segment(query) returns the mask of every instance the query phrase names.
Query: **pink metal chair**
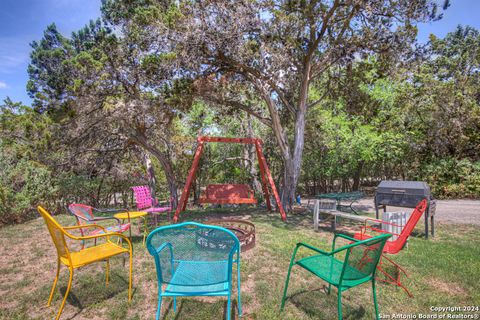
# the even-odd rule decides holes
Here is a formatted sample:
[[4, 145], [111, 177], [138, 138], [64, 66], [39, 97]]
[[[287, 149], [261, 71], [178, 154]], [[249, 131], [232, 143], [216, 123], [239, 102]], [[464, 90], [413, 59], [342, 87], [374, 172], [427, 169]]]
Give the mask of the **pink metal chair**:
[[168, 212], [168, 218], [170, 221], [170, 213], [172, 209], [172, 200], [170, 197], [169, 205], [164, 206], [160, 206], [160, 204], [156, 199], [152, 198], [150, 191], [148, 186], [136, 186], [132, 187], [134, 194], [136, 205], [138, 210], [148, 212], [154, 214], [155, 225], [157, 225], [157, 215], [161, 213]]

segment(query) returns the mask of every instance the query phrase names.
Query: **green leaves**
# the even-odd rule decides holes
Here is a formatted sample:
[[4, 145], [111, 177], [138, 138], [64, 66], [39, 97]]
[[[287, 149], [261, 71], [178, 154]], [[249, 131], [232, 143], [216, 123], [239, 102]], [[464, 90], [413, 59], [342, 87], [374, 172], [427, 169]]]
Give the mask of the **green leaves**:
[[69, 84], [71, 74], [64, 64], [65, 61], [71, 57], [73, 53], [73, 49], [68, 39], [62, 36], [57, 30], [55, 24], [48, 26], [40, 43], [35, 41], [31, 44], [33, 50], [30, 55], [31, 61], [28, 67], [29, 80], [27, 87], [29, 94], [34, 100], [34, 107], [40, 112], [53, 111], [51, 112], [59, 111], [61, 107], [66, 101], [66, 88]]

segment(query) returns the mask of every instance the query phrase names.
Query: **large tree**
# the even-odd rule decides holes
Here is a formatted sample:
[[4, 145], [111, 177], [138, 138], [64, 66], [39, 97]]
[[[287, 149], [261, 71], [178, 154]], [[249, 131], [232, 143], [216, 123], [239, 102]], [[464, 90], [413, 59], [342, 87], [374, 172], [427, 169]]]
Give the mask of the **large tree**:
[[[40, 111], [48, 111], [54, 114], [61, 114], [64, 136], [71, 147], [77, 146], [79, 152], [86, 149], [116, 150], [125, 152], [132, 144], [157, 158], [166, 177], [168, 187], [175, 204], [177, 199], [177, 185], [170, 148], [171, 125], [176, 115], [176, 110], [173, 106], [184, 106], [185, 95], [180, 100], [178, 92], [185, 92], [182, 80], [172, 77], [175, 70], [172, 60], [172, 56], [164, 52], [165, 47], [157, 45], [141, 48], [135, 43], [135, 39], [142, 30], [136, 25], [126, 24], [114, 32], [99, 20], [72, 34], [72, 39], [66, 39], [56, 31], [55, 25], [48, 27], [42, 40], [33, 44], [32, 62], [29, 68], [30, 80], [28, 87]], [[50, 81], [60, 74], [63, 81]], [[155, 55], [149, 54], [149, 50], [155, 51]]]
[[[347, 0], [276, 1], [268, 0], [195, 1], [163, 2], [161, 6], [152, 1], [113, 1], [106, 1], [106, 6], [123, 4], [123, 9], [137, 7], [129, 12], [162, 12], [176, 8], [179, 18], [174, 21], [151, 20], [149, 24], [152, 30], [169, 30], [169, 40], [175, 43], [175, 49], [189, 67], [196, 72], [204, 98], [212, 102], [243, 110], [258, 118], [272, 129], [283, 161], [282, 198], [285, 205], [293, 203], [302, 163], [307, 110], [322, 101], [322, 96], [315, 100], [309, 98], [309, 88], [314, 81], [329, 76], [326, 72], [333, 66], [345, 63], [374, 52], [396, 52], [399, 57], [405, 49], [409, 49], [416, 36], [415, 22], [438, 18], [436, 5], [433, 1]], [[149, 34], [150, 41], [155, 41], [155, 33]], [[210, 91], [204, 88], [215, 88]]]

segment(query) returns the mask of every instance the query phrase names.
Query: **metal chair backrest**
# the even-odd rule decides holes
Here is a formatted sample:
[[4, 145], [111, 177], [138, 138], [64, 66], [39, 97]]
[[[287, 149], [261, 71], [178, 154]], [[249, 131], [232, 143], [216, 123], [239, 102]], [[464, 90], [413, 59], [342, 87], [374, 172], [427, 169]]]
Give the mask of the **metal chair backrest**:
[[[150, 233], [146, 242], [148, 250], [155, 259], [159, 283], [163, 283], [186, 286], [192, 285], [195, 281], [181, 278], [172, 281], [172, 277], [180, 264], [209, 264], [215, 271], [215, 265], [218, 265], [218, 272], [211, 272], [208, 276], [208, 281], [201, 284], [206, 285], [211, 285], [231, 280], [231, 269], [235, 254], [240, 255], [240, 244], [238, 238], [229, 230], [221, 227], [209, 225], [205, 225], [193, 222], [187, 222], [158, 228]], [[220, 266], [224, 266], [227, 262], [229, 267], [227, 272]]]
[[93, 207], [87, 205], [81, 204], [70, 204], [68, 207], [68, 211], [73, 215], [76, 217], [78, 225], [85, 224], [87, 224], [94, 220], [93, 209]]
[[382, 235], [355, 243], [349, 248], [347, 250], [342, 272], [341, 279], [346, 280], [357, 280], [369, 277], [374, 277], [375, 271], [386, 242], [391, 235], [387, 234], [382, 234]]
[[43, 218], [46, 224], [50, 234], [53, 242], [55, 246], [59, 257], [63, 257], [70, 260], [70, 253], [67, 244], [65, 240], [65, 235], [66, 231], [63, 228], [43, 207], [39, 206], [38, 205], [37, 209], [40, 214]]
[[421, 217], [424, 213], [427, 207], [427, 201], [428, 200], [424, 199], [419, 202], [399, 235], [397, 239], [389, 243], [388, 249], [389, 249], [388, 253], [394, 254], [400, 251], [404, 246], [408, 238], [417, 224]]
[[154, 206], [154, 202], [153, 200], [149, 189], [148, 186], [135, 186], [131, 188], [134, 192], [135, 201], [137, 206], [138, 211], [139, 210], [152, 207]]

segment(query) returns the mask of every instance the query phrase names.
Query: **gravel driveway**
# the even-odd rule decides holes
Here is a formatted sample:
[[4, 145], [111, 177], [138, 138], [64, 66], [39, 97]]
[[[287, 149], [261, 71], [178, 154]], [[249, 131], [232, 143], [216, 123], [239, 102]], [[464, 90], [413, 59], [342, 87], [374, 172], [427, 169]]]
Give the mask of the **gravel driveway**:
[[[480, 200], [437, 200], [437, 205], [435, 219], [438, 222], [443, 222], [467, 224], [471, 224], [480, 225]], [[375, 212], [373, 202], [373, 198], [366, 198], [357, 202], [353, 205], [355, 209], [357, 209], [368, 212]], [[403, 208], [387, 207], [392, 211], [399, 211], [412, 210], [407, 208]]]

